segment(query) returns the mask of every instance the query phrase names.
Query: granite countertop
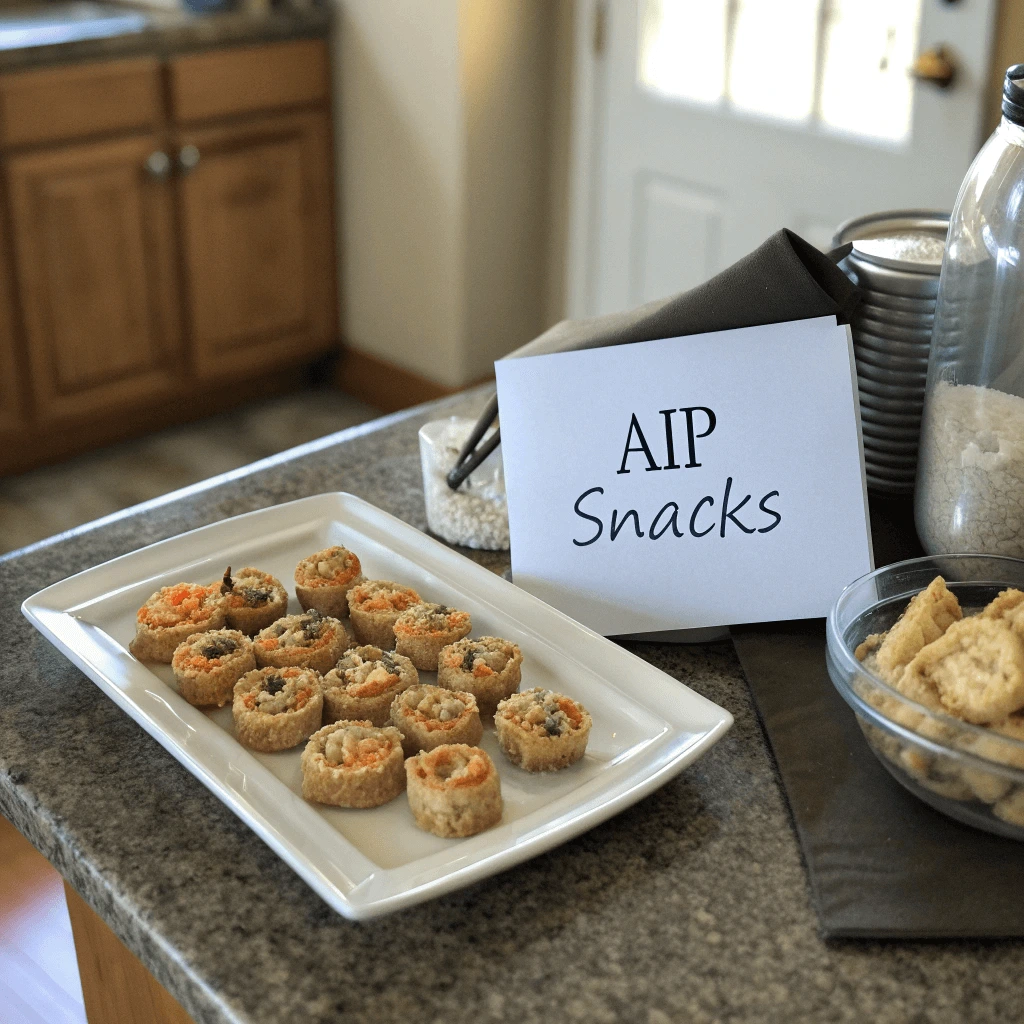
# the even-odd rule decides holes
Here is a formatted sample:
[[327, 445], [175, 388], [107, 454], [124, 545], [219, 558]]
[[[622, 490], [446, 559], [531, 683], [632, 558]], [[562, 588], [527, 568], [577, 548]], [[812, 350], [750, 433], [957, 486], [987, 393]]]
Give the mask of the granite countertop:
[[[148, 24], [139, 31], [125, 31], [98, 38], [77, 40], [38, 46], [0, 46], [0, 72], [22, 70], [51, 65], [146, 55], [165, 57], [175, 53], [226, 46], [326, 36], [330, 28], [332, 15], [329, 3], [313, 0], [309, 3], [293, 5], [283, 0], [265, 13], [259, 14], [240, 9], [222, 12], [201, 14], [186, 9], [139, 6], [102, 0], [108, 6], [114, 6], [126, 12], [140, 12], [148, 16]], [[0, 3], [0, 18], [5, 12], [5, 7]], [[28, 9], [32, 4], [27, 3], [17, 9]]]
[[[168, 536], [250, 510], [332, 489], [350, 490], [418, 527], [425, 527], [415, 430], [428, 418], [482, 404], [484, 393], [476, 392], [362, 426], [0, 559], [0, 605], [6, 626], [0, 638], [0, 809], [46, 855], [198, 1022], [215, 1022], [446, 1021], [725, 1022], [865, 1021], [1004, 1022], [1018, 1016], [1021, 942], [825, 942], [819, 936], [800, 855], [775, 770], [731, 645], [633, 644], [636, 653], [732, 712], [736, 727], [707, 755], [638, 805], [557, 849], [459, 893], [364, 924], [350, 923], [332, 911], [265, 845], [27, 624], [18, 611], [24, 597], [72, 573]], [[507, 557], [477, 554], [477, 560], [500, 572]]]

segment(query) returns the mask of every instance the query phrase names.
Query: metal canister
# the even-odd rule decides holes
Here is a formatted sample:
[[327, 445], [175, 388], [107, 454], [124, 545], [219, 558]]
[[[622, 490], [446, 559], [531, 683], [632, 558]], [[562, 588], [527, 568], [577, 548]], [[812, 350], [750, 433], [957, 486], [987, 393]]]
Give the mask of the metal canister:
[[862, 298], [851, 323], [858, 382], [868, 487], [873, 491], [891, 494], [913, 494], [926, 378], [940, 271], [950, 215], [932, 211], [892, 211], [850, 219], [837, 229], [834, 246], [852, 243], [853, 249], [840, 266], [861, 289]]

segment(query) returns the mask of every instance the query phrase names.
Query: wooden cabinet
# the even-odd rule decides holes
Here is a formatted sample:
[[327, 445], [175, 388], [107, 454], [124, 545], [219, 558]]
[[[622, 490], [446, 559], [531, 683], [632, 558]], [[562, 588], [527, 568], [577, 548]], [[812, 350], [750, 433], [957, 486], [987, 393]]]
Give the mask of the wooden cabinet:
[[327, 51], [324, 41], [306, 40], [175, 56], [165, 62], [143, 58], [0, 75], [0, 163], [11, 245], [0, 244], [0, 459], [0, 474], [170, 420], [186, 418], [223, 402], [225, 378], [234, 399], [300, 365], [336, 344], [332, 148]]
[[158, 147], [154, 136], [13, 156], [7, 164], [19, 292], [36, 413], [45, 422], [141, 402], [173, 389], [181, 361], [173, 256], [171, 195], [163, 183], [145, 173], [146, 160]]
[[179, 136], [180, 149], [187, 147], [195, 166], [179, 180], [183, 262], [188, 300], [188, 335], [197, 371], [204, 377], [227, 374], [244, 359], [252, 371], [329, 344], [334, 334], [334, 277], [330, 179], [323, 173], [330, 164], [330, 125], [323, 113], [298, 113], [237, 126], [188, 131]]

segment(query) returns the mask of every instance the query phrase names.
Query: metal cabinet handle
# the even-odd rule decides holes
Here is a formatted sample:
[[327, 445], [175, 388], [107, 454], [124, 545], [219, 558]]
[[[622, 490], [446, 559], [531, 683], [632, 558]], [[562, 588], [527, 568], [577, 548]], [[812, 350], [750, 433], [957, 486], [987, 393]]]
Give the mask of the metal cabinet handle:
[[200, 151], [195, 145], [187, 144], [181, 148], [178, 154], [178, 166], [181, 173], [186, 174], [192, 171], [198, 164], [200, 160]]
[[144, 163], [144, 167], [147, 173], [153, 178], [159, 180], [167, 178], [171, 171], [171, 160], [167, 153], [159, 150], [150, 154]]

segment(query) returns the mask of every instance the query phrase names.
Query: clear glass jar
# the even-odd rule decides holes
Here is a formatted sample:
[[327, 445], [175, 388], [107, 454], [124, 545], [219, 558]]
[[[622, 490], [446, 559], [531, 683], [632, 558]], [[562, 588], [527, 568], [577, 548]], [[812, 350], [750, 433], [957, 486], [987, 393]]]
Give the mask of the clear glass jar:
[[1007, 70], [1001, 123], [975, 159], [962, 186], [953, 212], [939, 284], [924, 404], [915, 504], [916, 529], [927, 553], [973, 552], [1024, 557], [1024, 261], [1024, 64]]

